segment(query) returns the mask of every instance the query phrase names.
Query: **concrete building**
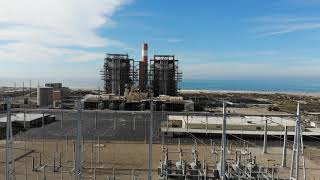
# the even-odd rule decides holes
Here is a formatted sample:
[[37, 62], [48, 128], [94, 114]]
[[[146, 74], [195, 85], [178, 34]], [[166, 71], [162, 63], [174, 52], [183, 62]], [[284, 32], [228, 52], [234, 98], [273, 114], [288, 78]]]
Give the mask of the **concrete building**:
[[51, 87], [38, 87], [37, 90], [37, 106], [42, 107], [49, 107], [53, 105], [53, 88]]
[[[296, 121], [295, 117], [291, 117], [287, 116], [285, 117], [271, 116], [267, 117], [263, 116], [227, 116], [227, 124], [226, 126], [227, 134], [239, 135], [244, 136], [260, 136], [264, 134], [264, 130], [266, 119], [267, 121], [267, 134], [275, 136], [283, 135], [285, 127], [287, 125], [288, 135], [293, 136], [295, 132], [295, 127]], [[167, 115], [167, 121], [162, 124], [161, 128], [161, 132], [171, 136], [175, 134], [186, 134], [190, 133], [197, 134], [215, 134], [220, 135], [222, 132], [222, 125], [223, 117], [218, 115], [177, 115]], [[320, 128], [309, 128], [302, 126], [302, 130], [304, 135], [320, 136]]]
[[70, 94], [70, 89], [68, 87], [64, 87], [63, 88], [62, 83], [47, 83], [46, 82], [45, 87], [49, 87], [53, 88], [53, 101], [56, 101], [68, 98]]

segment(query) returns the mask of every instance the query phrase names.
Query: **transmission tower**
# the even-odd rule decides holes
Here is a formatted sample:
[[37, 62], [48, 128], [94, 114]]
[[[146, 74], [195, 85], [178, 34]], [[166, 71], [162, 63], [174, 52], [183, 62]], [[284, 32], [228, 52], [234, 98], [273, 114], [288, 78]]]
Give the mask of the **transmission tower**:
[[81, 111], [82, 111], [81, 109], [82, 107], [80, 98], [79, 98], [77, 103], [78, 107], [78, 114], [76, 138], [76, 147], [75, 152], [76, 150], [75, 157], [75, 167], [74, 171], [75, 175], [75, 180], [82, 180], [82, 158], [81, 153], [82, 149], [81, 144], [82, 132]]
[[224, 101], [223, 103], [223, 116], [222, 133], [221, 148], [220, 167], [221, 165], [220, 174], [221, 180], [226, 180], [226, 150], [227, 143], [226, 136], [226, 105]]
[[11, 99], [9, 98], [8, 97], [6, 101], [7, 107], [7, 116], [6, 135], [6, 180], [15, 180], [15, 169], [13, 153], [13, 134], [12, 130], [11, 111]]
[[303, 143], [303, 137], [301, 125], [301, 118], [300, 109], [300, 105], [298, 102], [297, 108], [296, 121], [295, 132], [293, 149], [291, 165], [290, 178], [292, 180], [299, 180], [300, 159], [301, 158], [302, 158], [303, 172], [303, 178], [304, 180], [306, 179], [305, 168], [304, 156]]

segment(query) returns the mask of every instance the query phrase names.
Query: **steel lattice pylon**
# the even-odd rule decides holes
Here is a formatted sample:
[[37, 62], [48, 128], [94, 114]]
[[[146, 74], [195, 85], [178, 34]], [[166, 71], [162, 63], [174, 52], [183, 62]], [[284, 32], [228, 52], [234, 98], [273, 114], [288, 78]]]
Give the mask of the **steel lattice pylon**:
[[303, 172], [303, 178], [304, 180], [306, 179], [305, 166], [304, 156], [303, 143], [303, 137], [301, 125], [301, 118], [300, 109], [300, 105], [298, 102], [297, 109], [297, 115], [295, 130], [294, 142], [293, 149], [291, 165], [290, 178], [292, 180], [298, 180], [299, 178], [300, 160], [300, 158], [302, 158]]
[[224, 101], [223, 103], [223, 121], [222, 128], [223, 134], [222, 132], [221, 149], [221, 157], [220, 162], [221, 167], [220, 172], [220, 176], [222, 180], [226, 180], [226, 153], [227, 147], [226, 149], [227, 144], [226, 133], [226, 105]]
[[6, 135], [6, 180], [15, 180], [15, 169], [13, 151], [13, 134], [12, 130], [11, 111], [11, 98], [7, 98], [6, 102], [7, 106], [7, 116]]
[[75, 157], [75, 167], [74, 172], [75, 176], [75, 180], [82, 180], [82, 147], [81, 145], [82, 131], [81, 112], [82, 107], [81, 102], [79, 97], [78, 102], [78, 114], [79, 116], [77, 122], [76, 142]]

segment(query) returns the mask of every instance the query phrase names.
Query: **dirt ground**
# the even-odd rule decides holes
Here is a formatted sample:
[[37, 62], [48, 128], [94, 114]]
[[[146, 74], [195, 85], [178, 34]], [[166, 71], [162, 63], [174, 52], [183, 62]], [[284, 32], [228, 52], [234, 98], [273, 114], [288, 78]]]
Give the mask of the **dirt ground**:
[[[267, 107], [259, 106], [252, 106], [254, 107], [246, 108], [238, 108], [228, 107], [227, 109], [228, 113], [244, 114], [247, 115], [290, 115], [289, 113], [277, 111], [268, 111], [268, 109]], [[214, 108], [217, 110], [221, 112], [222, 112], [223, 108], [222, 107], [220, 108]]]
[[[97, 180], [104, 180], [112, 176], [114, 168], [116, 179], [131, 179], [132, 172], [139, 179], [147, 179], [148, 159], [148, 144], [141, 142], [113, 142], [101, 141], [99, 146], [97, 142], [92, 142], [86, 141], [84, 144], [84, 175], [85, 179], [93, 179], [94, 169], [95, 169]], [[47, 180], [66, 179], [72, 179], [73, 159], [74, 152], [73, 149], [74, 143], [70, 140], [57, 141], [51, 140], [43, 141], [14, 141], [14, 152], [16, 172], [16, 180], [32, 179], [30, 180], [42, 179], [45, 175]], [[282, 147], [274, 147], [268, 148], [268, 154], [262, 154], [262, 147], [250, 147], [250, 151], [257, 157], [257, 163], [263, 166], [267, 166], [269, 161], [269, 167], [273, 164], [281, 164]], [[315, 148], [308, 148], [305, 150], [306, 164], [306, 169], [307, 179], [315, 180], [319, 180], [320, 171], [319, 164], [320, 150]], [[200, 142], [198, 146], [199, 160], [205, 159], [209, 166], [215, 166], [213, 156], [209, 145], [201, 145]], [[162, 144], [155, 144], [153, 147], [152, 166], [153, 164], [153, 179], [157, 179], [157, 168], [162, 156]], [[1, 140], [0, 149], [0, 179], [4, 179], [5, 173], [5, 142]], [[291, 150], [288, 148], [287, 164], [286, 168], [279, 167], [280, 177], [288, 177], [290, 169], [291, 155]], [[194, 145], [181, 145], [184, 152], [184, 157], [187, 161], [191, 159], [191, 150]], [[64, 167], [53, 173], [53, 167], [54, 157], [58, 157], [56, 161], [57, 165], [59, 164], [61, 154], [61, 165]], [[242, 149], [242, 147], [232, 147], [231, 154], [228, 155], [228, 159], [234, 159], [234, 154], [236, 150]], [[42, 165], [47, 164], [45, 174], [39, 165], [40, 157], [42, 153]], [[169, 158], [174, 162], [178, 160], [178, 154], [169, 154]], [[33, 158], [40, 171], [32, 171]], [[170, 151], [177, 151], [177, 145], [167, 145]], [[221, 148], [216, 147], [218, 151]], [[302, 167], [300, 173], [302, 176]]]

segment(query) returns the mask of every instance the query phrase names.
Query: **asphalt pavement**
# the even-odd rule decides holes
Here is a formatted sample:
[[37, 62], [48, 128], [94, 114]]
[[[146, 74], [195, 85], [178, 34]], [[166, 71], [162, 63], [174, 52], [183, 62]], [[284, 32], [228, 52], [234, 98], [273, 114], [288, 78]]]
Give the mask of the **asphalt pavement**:
[[[82, 131], [82, 135], [85, 140], [90, 140], [98, 138], [106, 140], [136, 141], [143, 141], [148, 140], [150, 128], [150, 124], [151, 116], [150, 112], [132, 112], [110, 111], [84, 111], [81, 113]], [[31, 128], [26, 131], [16, 134], [14, 138], [18, 139], [57, 139], [74, 138], [76, 131], [77, 121], [80, 117], [78, 112], [71, 110], [66, 111], [52, 110], [34, 110], [34, 112], [41, 113], [47, 113], [56, 116], [56, 121], [45, 125], [42, 127]], [[161, 123], [166, 117], [165, 113], [161, 112], [153, 112], [153, 134], [155, 139], [159, 138], [159, 128]]]

